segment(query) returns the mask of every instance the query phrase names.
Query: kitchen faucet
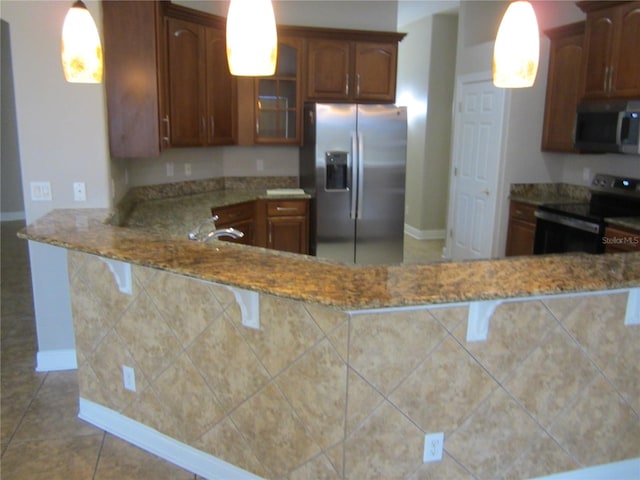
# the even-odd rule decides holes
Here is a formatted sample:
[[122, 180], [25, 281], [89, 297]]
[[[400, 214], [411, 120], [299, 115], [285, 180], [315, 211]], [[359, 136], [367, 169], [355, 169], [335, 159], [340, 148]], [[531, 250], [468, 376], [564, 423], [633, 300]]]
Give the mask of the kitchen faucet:
[[[191, 240], [203, 242], [207, 242], [212, 239], [223, 237], [240, 238], [244, 237], [244, 233], [232, 227], [217, 229], [215, 227], [215, 223], [218, 219], [218, 215], [214, 215], [203, 222], [194, 230], [188, 234], [188, 238]], [[204, 227], [209, 225], [213, 225], [213, 230], [206, 232], [202, 231]]]

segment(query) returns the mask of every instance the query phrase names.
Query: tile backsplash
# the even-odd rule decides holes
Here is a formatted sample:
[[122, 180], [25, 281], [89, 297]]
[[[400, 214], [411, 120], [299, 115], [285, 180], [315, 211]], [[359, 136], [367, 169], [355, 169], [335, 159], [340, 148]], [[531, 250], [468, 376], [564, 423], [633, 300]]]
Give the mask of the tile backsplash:
[[[624, 326], [626, 292], [504, 302], [492, 315], [487, 342], [466, 342], [466, 305], [354, 314], [268, 295], [260, 295], [261, 330], [243, 328], [236, 299], [225, 287], [153, 269], [133, 266], [133, 295], [119, 292], [108, 267], [95, 256], [69, 251], [69, 266], [81, 396], [147, 425], [171, 437], [263, 477], [277, 479], [523, 479], [640, 456], [640, 326]], [[443, 461], [423, 464], [424, 434], [445, 432]], [[135, 368], [137, 392], [123, 389], [121, 365]]]

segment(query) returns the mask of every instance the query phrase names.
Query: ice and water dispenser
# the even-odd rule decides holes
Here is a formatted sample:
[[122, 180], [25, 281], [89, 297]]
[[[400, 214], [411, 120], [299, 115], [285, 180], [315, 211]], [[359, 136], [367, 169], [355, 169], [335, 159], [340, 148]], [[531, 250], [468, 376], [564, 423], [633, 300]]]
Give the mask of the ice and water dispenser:
[[349, 190], [348, 152], [342, 151], [329, 151], [325, 153], [325, 191], [345, 191]]

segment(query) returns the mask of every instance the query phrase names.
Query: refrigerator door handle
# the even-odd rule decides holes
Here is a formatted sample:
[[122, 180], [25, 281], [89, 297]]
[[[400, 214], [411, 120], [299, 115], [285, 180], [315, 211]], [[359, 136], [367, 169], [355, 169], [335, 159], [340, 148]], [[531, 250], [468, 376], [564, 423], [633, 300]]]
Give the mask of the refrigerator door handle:
[[357, 207], [356, 218], [360, 219], [363, 218], [363, 205], [364, 201], [363, 197], [364, 191], [364, 139], [362, 133], [357, 133], [358, 145], [358, 172], [357, 195]]
[[351, 153], [350, 157], [351, 159], [349, 184], [348, 186], [351, 192], [350, 213], [350, 219], [357, 219], [357, 199], [358, 191], [357, 187], [359, 180], [358, 170], [359, 158], [357, 136], [356, 132], [351, 132]]

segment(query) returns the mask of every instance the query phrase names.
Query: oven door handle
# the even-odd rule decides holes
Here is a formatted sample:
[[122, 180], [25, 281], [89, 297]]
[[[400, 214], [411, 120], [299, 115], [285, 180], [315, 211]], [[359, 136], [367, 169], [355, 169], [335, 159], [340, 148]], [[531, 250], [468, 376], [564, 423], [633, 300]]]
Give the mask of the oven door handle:
[[534, 214], [539, 219], [559, 224], [594, 234], [600, 234], [602, 228], [600, 224], [569, 217], [542, 210], [536, 210]]

